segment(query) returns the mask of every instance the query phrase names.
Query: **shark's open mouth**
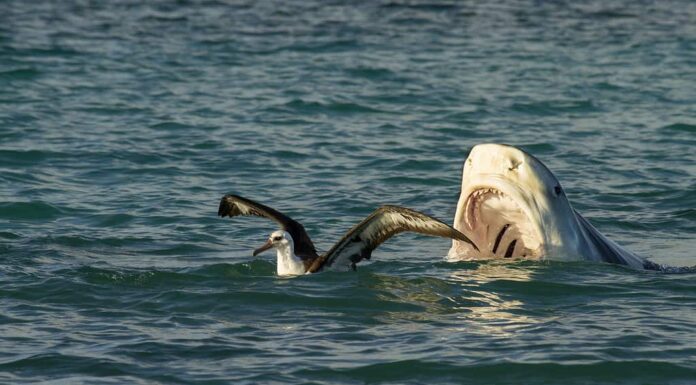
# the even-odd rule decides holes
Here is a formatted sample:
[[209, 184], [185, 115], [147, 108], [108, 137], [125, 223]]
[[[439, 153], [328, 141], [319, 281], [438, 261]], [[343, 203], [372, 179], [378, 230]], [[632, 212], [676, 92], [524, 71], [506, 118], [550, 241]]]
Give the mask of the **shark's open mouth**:
[[478, 258], [520, 258], [539, 259], [542, 254], [542, 242], [530, 220], [514, 199], [494, 188], [483, 188], [472, 191], [465, 202], [465, 213], [460, 220], [464, 223], [458, 223], [458, 228], [466, 234], [478, 245], [480, 252], [473, 250], [466, 250], [467, 256]]

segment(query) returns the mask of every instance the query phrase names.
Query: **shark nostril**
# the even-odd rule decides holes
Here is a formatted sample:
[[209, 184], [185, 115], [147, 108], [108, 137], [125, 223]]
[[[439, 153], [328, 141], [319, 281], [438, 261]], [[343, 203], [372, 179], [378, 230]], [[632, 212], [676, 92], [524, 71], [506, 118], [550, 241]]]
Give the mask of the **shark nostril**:
[[555, 193], [557, 196], [561, 195], [562, 191], [562, 189], [560, 185], [556, 185], [554, 188]]

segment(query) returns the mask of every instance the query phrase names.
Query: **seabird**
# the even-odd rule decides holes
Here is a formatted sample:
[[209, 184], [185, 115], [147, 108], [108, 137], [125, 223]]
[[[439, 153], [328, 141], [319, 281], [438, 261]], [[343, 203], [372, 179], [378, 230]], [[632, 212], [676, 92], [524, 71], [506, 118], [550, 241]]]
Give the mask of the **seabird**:
[[387, 205], [380, 207], [351, 229], [326, 253], [319, 255], [308, 234], [300, 223], [272, 208], [237, 195], [229, 194], [222, 197], [217, 214], [222, 217], [247, 216], [256, 216], [268, 218], [279, 223], [282, 229], [272, 233], [266, 243], [252, 252], [254, 256], [272, 248], [276, 248], [277, 258], [277, 275], [298, 275], [318, 272], [330, 268], [334, 269], [348, 267], [354, 270], [357, 263], [364, 259], [370, 259], [372, 250], [397, 233], [408, 231], [429, 235], [450, 238], [469, 243], [478, 250], [475, 244], [465, 235], [446, 224], [428, 215], [403, 207]]

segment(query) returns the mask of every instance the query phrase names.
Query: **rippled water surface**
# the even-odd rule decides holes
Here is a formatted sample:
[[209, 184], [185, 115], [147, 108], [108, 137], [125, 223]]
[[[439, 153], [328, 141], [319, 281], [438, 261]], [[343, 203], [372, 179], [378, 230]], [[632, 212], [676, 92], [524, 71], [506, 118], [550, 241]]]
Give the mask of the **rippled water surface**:
[[303, 222], [322, 251], [379, 204], [399, 204], [425, 211], [451, 223], [459, 191], [461, 166], [472, 145], [483, 142], [511, 143], [532, 152], [557, 174], [574, 206], [612, 239], [654, 261], [675, 266], [696, 265], [696, 7], [692, 1], [546, 2], [542, 1], [434, 2], [384, 0], [360, 2], [320, 1], [0, 2], [0, 383], [113, 384], [373, 384], [377, 383], [446, 384], [692, 384], [696, 383], [696, 274], [657, 274], [591, 263], [445, 263], [449, 241], [403, 234], [385, 244], [355, 273], [326, 273], [289, 279], [276, 277], [273, 255], [254, 259], [250, 254], [276, 226], [260, 218], [217, 219], [217, 204], [223, 193], [234, 192], [274, 206]]

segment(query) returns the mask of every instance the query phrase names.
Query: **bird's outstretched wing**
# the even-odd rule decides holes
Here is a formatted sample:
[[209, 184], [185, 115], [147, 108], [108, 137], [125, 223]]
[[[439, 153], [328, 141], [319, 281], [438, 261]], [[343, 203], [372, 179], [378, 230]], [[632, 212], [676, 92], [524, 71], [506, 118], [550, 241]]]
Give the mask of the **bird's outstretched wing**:
[[450, 238], [470, 243], [478, 250], [476, 246], [468, 237], [446, 224], [432, 217], [417, 211], [397, 206], [382, 206], [354, 227], [322, 257], [317, 259], [309, 268], [309, 273], [325, 269], [350, 267], [354, 269], [356, 264], [363, 259], [369, 259], [373, 250], [389, 238], [399, 233], [407, 231], [429, 235]]
[[256, 216], [268, 218], [280, 224], [283, 230], [288, 232], [293, 238], [295, 254], [303, 259], [308, 258], [317, 258], [316, 250], [310, 238], [302, 225], [298, 222], [274, 209], [251, 200], [234, 194], [228, 194], [221, 199], [218, 211], [218, 215], [222, 217], [247, 216]]

